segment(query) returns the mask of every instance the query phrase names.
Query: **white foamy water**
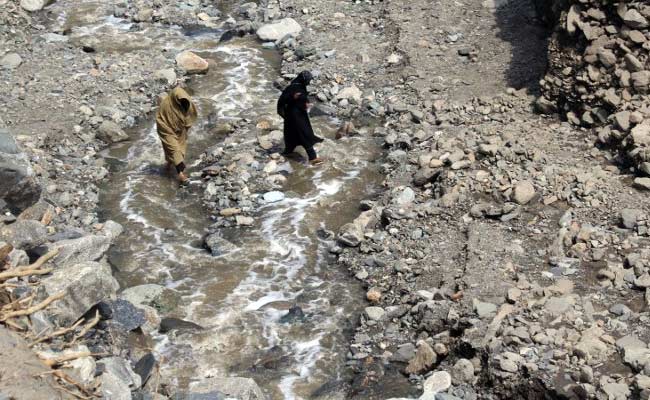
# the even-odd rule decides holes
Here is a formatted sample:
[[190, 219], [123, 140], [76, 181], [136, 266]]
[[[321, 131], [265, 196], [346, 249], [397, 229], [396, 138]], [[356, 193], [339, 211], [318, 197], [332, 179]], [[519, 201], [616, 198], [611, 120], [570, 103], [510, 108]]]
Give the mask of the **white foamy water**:
[[[111, 261], [127, 284], [156, 283], [178, 291], [182, 297], [180, 308], [173, 315], [205, 326], [205, 331], [180, 335], [155, 335], [155, 354], [162, 363], [163, 376], [181, 385], [203, 376], [226, 375], [252, 376], [271, 398], [304, 399], [321, 384], [339, 377], [343, 357], [338, 353], [340, 348], [324, 342], [334, 337], [342, 340], [341, 327], [347, 308], [340, 305], [349, 296], [345, 285], [332, 280], [326, 255], [328, 243], [318, 238], [317, 229], [333, 227], [324, 219], [328, 215], [337, 217], [334, 205], [347, 204], [350, 191], [358, 194], [363, 184], [361, 174], [368, 164], [362, 159], [368, 148], [361, 139], [350, 140], [338, 148], [329, 140], [322, 151], [327, 158], [331, 153], [332, 161], [317, 168], [289, 162], [279, 165], [278, 169], [290, 173], [284, 200], [261, 206], [253, 228], [242, 231], [232, 239], [240, 248], [215, 258], [200, 246], [210, 221], [202, 207], [200, 187], [179, 190], [177, 183], [166, 173], [161, 147], [154, 123], [143, 126], [131, 143], [113, 148], [110, 155], [120, 166], [106, 191], [105, 207], [110, 217], [126, 228], [112, 252]], [[195, 167], [200, 164], [199, 154], [220, 141], [211, 134], [213, 125], [244, 118], [254, 121], [261, 116], [275, 115], [275, 102], [279, 93], [271, 86], [277, 72], [268, 64], [260, 47], [251, 40], [238, 40], [214, 47], [215, 39], [208, 34], [187, 38], [182, 37], [179, 28], [152, 32], [153, 44], [169, 51], [193, 50], [214, 62], [208, 75], [193, 78], [191, 86], [199, 110], [200, 120], [190, 133], [188, 166]], [[131, 31], [133, 27], [111, 16], [92, 18], [74, 15], [83, 22], [73, 32], [78, 37]], [[251, 372], [255, 360], [272, 351], [278, 352], [284, 361], [275, 369]], [[239, 148], [258, 145], [254, 131], [235, 139]], [[291, 306], [299, 306], [305, 314], [304, 320], [282, 321]], [[315, 129], [332, 130], [331, 121], [314, 121]]]

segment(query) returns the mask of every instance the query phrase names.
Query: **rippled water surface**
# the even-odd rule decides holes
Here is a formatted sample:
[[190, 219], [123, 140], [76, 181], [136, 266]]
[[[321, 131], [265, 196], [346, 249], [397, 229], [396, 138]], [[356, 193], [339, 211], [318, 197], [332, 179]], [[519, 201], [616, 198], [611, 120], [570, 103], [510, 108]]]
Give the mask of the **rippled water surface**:
[[[368, 195], [380, 179], [368, 161], [376, 156], [377, 149], [367, 135], [340, 141], [326, 140], [320, 153], [329, 161], [320, 167], [310, 167], [292, 161], [283, 167], [292, 172], [284, 189], [286, 199], [262, 207], [252, 228], [222, 232], [238, 246], [237, 251], [215, 258], [202, 248], [202, 240], [211, 221], [201, 204], [202, 189], [198, 184], [182, 190], [165, 170], [161, 146], [157, 137], [152, 115], [151, 122], [141, 124], [132, 134], [132, 140], [111, 148], [105, 156], [115, 172], [102, 193], [103, 215], [124, 225], [125, 231], [111, 251], [110, 258], [123, 287], [149, 283], [161, 284], [178, 291], [182, 296], [181, 308], [174, 316], [203, 325], [207, 330], [194, 333], [156, 337], [156, 355], [163, 361], [162, 374], [182, 387], [201, 376], [245, 376], [254, 378], [270, 397], [280, 399], [310, 398], [315, 390], [343, 378], [347, 348], [345, 335], [361, 299], [360, 288], [328, 258], [328, 244], [317, 237], [318, 228], [335, 229], [358, 215], [358, 201]], [[279, 94], [272, 84], [278, 73], [279, 57], [274, 51], [264, 49], [252, 38], [239, 39], [223, 44], [218, 43], [219, 32], [186, 36], [181, 28], [161, 27], [135, 32], [130, 24], [98, 11], [100, 3], [91, 2], [62, 9], [58, 22], [71, 30], [71, 37], [81, 40], [98, 35], [144, 37], [147, 44], [175, 52], [187, 49], [196, 51], [211, 62], [210, 73], [192, 79], [189, 87], [199, 107], [200, 120], [190, 133], [189, 165], [207, 148], [218, 144], [224, 139], [216, 133], [219, 126], [238, 118], [253, 119], [274, 114], [275, 100]], [[331, 139], [337, 122], [319, 117], [312, 121], [318, 134]], [[235, 141], [256, 146], [255, 132], [238, 132]], [[293, 305], [304, 310], [304, 318], [284, 319]], [[117, 38], [111, 51], [132, 51]]]

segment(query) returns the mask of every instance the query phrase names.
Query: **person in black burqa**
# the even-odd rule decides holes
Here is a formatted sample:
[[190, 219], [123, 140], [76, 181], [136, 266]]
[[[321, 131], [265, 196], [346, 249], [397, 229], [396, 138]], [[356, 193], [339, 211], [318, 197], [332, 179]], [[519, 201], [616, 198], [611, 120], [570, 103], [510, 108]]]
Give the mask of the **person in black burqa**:
[[308, 113], [308, 109], [310, 105], [308, 97], [307, 87], [312, 79], [312, 74], [308, 71], [303, 71], [298, 75], [282, 93], [277, 104], [277, 112], [284, 120], [284, 133], [285, 149], [282, 155], [288, 155], [294, 152], [296, 146], [302, 146], [307, 153], [310, 163], [314, 165], [324, 162], [317, 155], [314, 149], [314, 145], [323, 141], [323, 139], [316, 136], [311, 125]]

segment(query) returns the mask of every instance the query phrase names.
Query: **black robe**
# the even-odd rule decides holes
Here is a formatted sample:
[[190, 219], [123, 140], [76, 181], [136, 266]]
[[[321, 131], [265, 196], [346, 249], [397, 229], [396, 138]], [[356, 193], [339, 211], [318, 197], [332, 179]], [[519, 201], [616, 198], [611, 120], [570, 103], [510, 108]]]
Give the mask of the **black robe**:
[[284, 138], [286, 151], [293, 151], [294, 147], [301, 146], [306, 149], [314, 146], [314, 144], [324, 141], [315, 135], [311, 125], [307, 111], [308, 98], [308, 94], [306, 86], [298, 77], [282, 92], [277, 104], [277, 113], [284, 118]]

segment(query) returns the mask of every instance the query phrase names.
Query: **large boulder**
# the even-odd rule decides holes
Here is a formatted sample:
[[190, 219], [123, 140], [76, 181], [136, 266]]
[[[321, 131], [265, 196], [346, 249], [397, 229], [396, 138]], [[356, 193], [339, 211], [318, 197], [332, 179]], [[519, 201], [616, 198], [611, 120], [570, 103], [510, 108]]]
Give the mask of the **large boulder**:
[[62, 240], [46, 245], [39, 249], [39, 254], [45, 254], [50, 251], [56, 250], [60, 251], [54, 259], [56, 265], [65, 267], [87, 261], [96, 261], [101, 259], [110, 246], [112, 241], [112, 237], [105, 235], [88, 235], [79, 238]]
[[45, 241], [47, 234], [47, 230], [45, 226], [38, 221], [30, 220], [19, 220], [9, 225], [0, 226], [0, 240], [11, 244], [14, 248], [28, 250], [40, 245]]
[[198, 382], [190, 383], [189, 390], [192, 395], [197, 394], [204, 395], [205, 398], [218, 398], [222, 395], [240, 400], [262, 400], [266, 399], [265, 395], [253, 379], [238, 377], [231, 377], [221, 378], [216, 377], [204, 379]]
[[186, 74], [202, 74], [207, 73], [209, 67], [209, 63], [204, 59], [190, 51], [185, 51], [176, 55], [176, 62], [179, 67], [184, 70]]
[[105, 263], [100, 263], [92, 261], [87, 261], [77, 264], [72, 264], [64, 266], [58, 266], [50, 276], [42, 280], [42, 287], [45, 295], [50, 296], [63, 292], [64, 297], [50, 305], [46, 310], [51, 319], [62, 326], [68, 326], [76, 321], [92, 307], [101, 301], [115, 296], [119, 286], [116, 280], [112, 277], [110, 266]]
[[285, 18], [263, 26], [258, 29], [256, 33], [259, 38], [264, 41], [276, 41], [281, 39], [288, 35], [297, 36], [302, 30], [301, 26], [293, 18]]
[[39, 200], [41, 193], [41, 186], [37, 183], [28, 159], [25, 154], [21, 152], [13, 137], [7, 130], [0, 128], [0, 199], [7, 203], [8, 207], [13, 213], [18, 214]]

